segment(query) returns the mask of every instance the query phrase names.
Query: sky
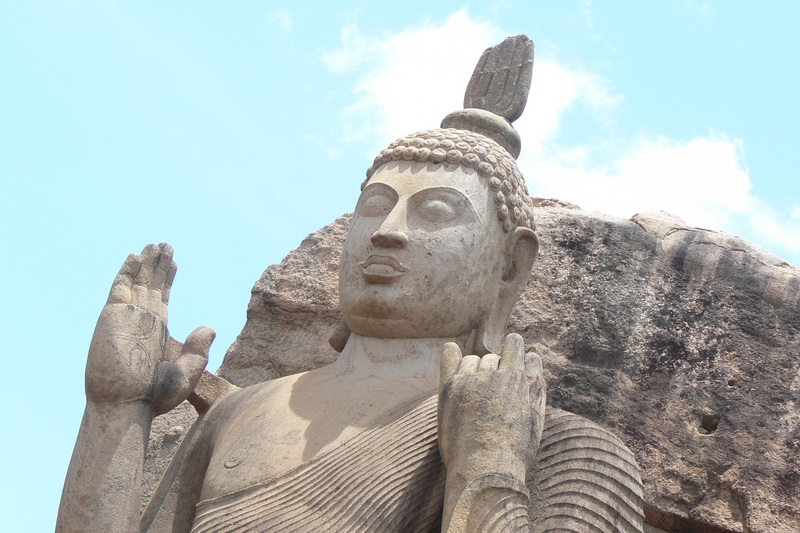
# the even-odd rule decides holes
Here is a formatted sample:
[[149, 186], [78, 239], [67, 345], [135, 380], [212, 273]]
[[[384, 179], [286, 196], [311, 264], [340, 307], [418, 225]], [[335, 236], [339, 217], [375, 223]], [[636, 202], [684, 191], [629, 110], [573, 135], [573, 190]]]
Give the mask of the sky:
[[385, 4], [356, 0], [307, 5], [267, 1], [240, 2], [27, 0], [0, 5], [0, 153], [2, 273], [0, 287], [7, 303], [0, 311], [6, 398], [0, 493], [5, 531], [52, 531], [60, 493], [83, 408], [83, 368], [94, 325], [115, 274], [127, 255], [150, 242], [172, 242], [179, 267], [170, 305], [170, 331], [179, 340], [200, 324], [218, 330], [209, 368], [215, 370], [243, 325], [250, 288], [268, 265], [278, 262], [307, 235], [353, 208], [365, 171], [378, 151], [398, 136], [435, 127], [446, 114], [462, 107], [463, 92], [480, 52], [511, 34], [526, 33], [537, 43], [532, 90], [524, 116], [515, 123], [524, 143], [520, 164], [532, 195], [573, 202], [585, 209], [627, 218], [639, 212], [665, 210], [694, 226], [737, 234], [795, 265], [800, 264], [800, 182], [798, 178], [800, 58], [796, 27], [800, 3], [670, 0], [657, 2], [508, 0]]

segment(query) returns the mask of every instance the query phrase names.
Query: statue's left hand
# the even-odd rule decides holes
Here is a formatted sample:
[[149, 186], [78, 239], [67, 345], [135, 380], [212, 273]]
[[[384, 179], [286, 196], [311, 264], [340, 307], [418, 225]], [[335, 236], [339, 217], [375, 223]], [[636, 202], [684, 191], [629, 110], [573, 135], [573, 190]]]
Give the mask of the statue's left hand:
[[510, 334], [506, 338], [501, 354], [487, 354], [482, 357], [471, 355], [463, 356], [457, 343], [448, 343], [444, 346], [441, 367], [439, 398], [439, 448], [445, 466], [469, 471], [463, 473], [468, 477], [496, 472], [523, 477], [537, 450], [543, 424], [545, 387], [540, 357], [533, 353], [525, 354], [523, 339], [517, 334]]

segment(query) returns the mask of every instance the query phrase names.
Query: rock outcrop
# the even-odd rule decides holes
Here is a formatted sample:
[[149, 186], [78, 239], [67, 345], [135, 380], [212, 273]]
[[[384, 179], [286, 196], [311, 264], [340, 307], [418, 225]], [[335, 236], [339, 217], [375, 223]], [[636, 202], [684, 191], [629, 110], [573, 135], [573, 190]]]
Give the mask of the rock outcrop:
[[[513, 313], [508, 329], [522, 334], [528, 348], [542, 355], [548, 382], [549, 405], [580, 414], [615, 431], [635, 453], [644, 473], [647, 531], [795, 533], [800, 526], [800, 270], [733, 235], [693, 228], [664, 213], [647, 213], [625, 220], [582, 211], [562, 202], [539, 200], [536, 215], [542, 246], [530, 283]], [[246, 326], [228, 352], [218, 374], [236, 385], [243, 386], [320, 366], [337, 357], [327, 340], [339, 327], [337, 284], [339, 254], [349, 217], [345, 216], [306, 238], [282, 263], [269, 267], [253, 288]], [[189, 421], [170, 422], [169, 414], [151, 440], [149, 472], [158, 470]]]

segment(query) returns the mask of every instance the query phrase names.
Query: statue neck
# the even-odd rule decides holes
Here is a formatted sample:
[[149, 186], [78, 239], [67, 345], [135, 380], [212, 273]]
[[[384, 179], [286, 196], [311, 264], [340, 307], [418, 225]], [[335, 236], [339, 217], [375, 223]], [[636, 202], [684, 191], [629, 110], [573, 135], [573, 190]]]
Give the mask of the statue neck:
[[460, 339], [442, 338], [398, 339], [367, 337], [352, 333], [349, 338], [345, 347], [337, 361], [332, 365], [338, 372], [366, 377], [373, 377], [387, 379], [398, 379], [413, 378], [428, 381], [435, 389], [438, 385], [442, 348], [444, 343]]

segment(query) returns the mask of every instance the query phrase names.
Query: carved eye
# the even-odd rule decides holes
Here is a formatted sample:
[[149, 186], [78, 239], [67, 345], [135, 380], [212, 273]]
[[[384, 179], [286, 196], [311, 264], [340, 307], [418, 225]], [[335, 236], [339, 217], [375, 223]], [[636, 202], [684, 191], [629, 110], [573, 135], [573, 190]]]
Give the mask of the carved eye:
[[418, 193], [412, 200], [415, 212], [420, 218], [426, 221], [440, 224], [449, 222], [454, 220], [460, 216], [468, 205], [468, 200], [460, 193], [448, 188], [433, 188]]
[[446, 222], [451, 220], [458, 216], [458, 212], [455, 207], [444, 201], [437, 199], [432, 199], [421, 202], [419, 206], [419, 214], [425, 219], [432, 222]]
[[392, 194], [393, 191], [386, 190], [382, 187], [375, 187], [366, 190], [359, 201], [356, 211], [360, 216], [369, 217], [383, 217], [388, 215], [394, 207], [397, 201], [396, 193]]

